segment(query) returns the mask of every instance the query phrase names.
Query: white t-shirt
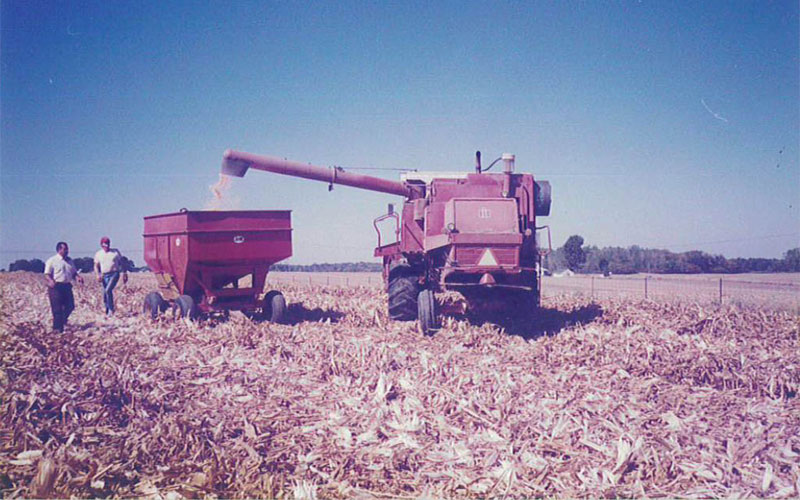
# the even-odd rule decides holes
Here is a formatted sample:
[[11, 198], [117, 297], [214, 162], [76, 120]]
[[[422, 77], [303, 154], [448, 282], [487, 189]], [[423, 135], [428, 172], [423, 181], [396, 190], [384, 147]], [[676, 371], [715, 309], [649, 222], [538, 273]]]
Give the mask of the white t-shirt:
[[77, 275], [78, 271], [71, 258], [67, 257], [65, 260], [60, 254], [55, 254], [46, 261], [45, 265], [44, 274], [51, 276], [56, 283], [70, 283]]
[[107, 251], [101, 249], [97, 251], [94, 257], [94, 261], [95, 265], [99, 264], [101, 273], [103, 274], [115, 271], [120, 271], [122, 268], [122, 257], [119, 251], [112, 248]]

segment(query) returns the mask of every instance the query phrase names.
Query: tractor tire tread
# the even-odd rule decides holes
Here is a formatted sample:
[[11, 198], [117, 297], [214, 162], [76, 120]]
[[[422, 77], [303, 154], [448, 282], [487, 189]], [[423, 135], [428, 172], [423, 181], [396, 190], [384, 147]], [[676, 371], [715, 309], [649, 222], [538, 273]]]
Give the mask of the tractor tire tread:
[[265, 297], [266, 307], [264, 311], [264, 319], [268, 319], [271, 323], [283, 323], [285, 320], [287, 309], [286, 300], [282, 293], [275, 291], [269, 291]]
[[149, 314], [151, 319], [154, 320], [158, 317], [158, 315], [166, 309], [167, 305], [166, 301], [163, 298], [159, 292], [149, 292], [145, 298], [143, 305], [143, 312]]
[[392, 278], [389, 283], [388, 292], [388, 304], [389, 316], [392, 320], [409, 321], [416, 319], [417, 315], [417, 299], [419, 288], [416, 276], [399, 275]]
[[176, 300], [176, 304], [181, 318], [187, 318], [192, 321], [196, 320], [199, 316], [199, 312], [194, 300], [191, 296], [187, 295], [182, 295]]
[[421, 330], [424, 335], [429, 336], [433, 335], [439, 328], [438, 315], [436, 300], [433, 291], [427, 289], [420, 291], [418, 299], [418, 318]]

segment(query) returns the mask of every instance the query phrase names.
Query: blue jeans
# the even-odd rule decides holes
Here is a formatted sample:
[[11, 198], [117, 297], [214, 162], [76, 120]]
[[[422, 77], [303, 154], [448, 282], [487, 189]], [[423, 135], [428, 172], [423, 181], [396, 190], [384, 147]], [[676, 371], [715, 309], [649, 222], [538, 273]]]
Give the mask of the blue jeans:
[[120, 275], [119, 270], [107, 273], [103, 273], [102, 280], [104, 291], [103, 295], [106, 314], [114, 312], [114, 307], [113, 290], [119, 280]]

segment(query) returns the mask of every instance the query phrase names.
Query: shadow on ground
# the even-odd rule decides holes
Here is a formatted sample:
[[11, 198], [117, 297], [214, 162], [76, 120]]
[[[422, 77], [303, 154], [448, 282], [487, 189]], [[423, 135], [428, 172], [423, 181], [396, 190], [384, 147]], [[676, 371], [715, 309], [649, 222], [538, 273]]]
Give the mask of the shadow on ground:
[[592, 304], [568, 311], [563, 311], [558, 309], [540, 308], [534, 311], [522, 311], [514, 315], [494, 313], [472, 314], [465, 317], [471, 323], [477, 325], [492, 323], [505, 330], [508, 334], [520, 336], [527, 340], [536, 339], [543, 336], [552, 336], [564, 329], [574, 326], [592, 323], [603, 315], [602, 307], [597, 304]]
[[345, 314], [335, 310], [317, 308], [311, 309], [306, 308], [303, 303], [293, 303], [288, 306], [285, 323], [289, 325], [295, 325], [302, 322], [311, 322], [330, 321], [330, 323], [337, 323]]

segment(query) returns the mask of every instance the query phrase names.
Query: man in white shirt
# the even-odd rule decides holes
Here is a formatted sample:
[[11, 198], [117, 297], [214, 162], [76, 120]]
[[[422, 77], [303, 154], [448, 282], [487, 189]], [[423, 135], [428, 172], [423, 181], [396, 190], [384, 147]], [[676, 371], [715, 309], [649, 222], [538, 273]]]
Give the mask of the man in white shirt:
[[103, 284], [103, 295], [106, 314], [113, 314], [114, 308], [113, 290], [117, 284], [122, 272], [123, 283], [127, 283], [128, 279], [127, 270], [124, 264], [123, 258], [119, 250], [110, 247], [110, 238], [105, 236], [100, 239], [101, 249], [97, 251], [94, 257], [94, 266], [97, 276], [98, 282]]
[[46, 261], [44, 272], [48, 288], [48, 296], [53, 317], [53, 331], [63, 332], [69, 316], [74, 309], [74, 297], [72, 289], [72, 281], [76, 279], [79, 283], [83, 283], [82, 278], [78, 275], [78, 271], [72, 260], [68, 255], [69, 249], [66, 242], [58, 242], [56, 248], [57, 253]]

